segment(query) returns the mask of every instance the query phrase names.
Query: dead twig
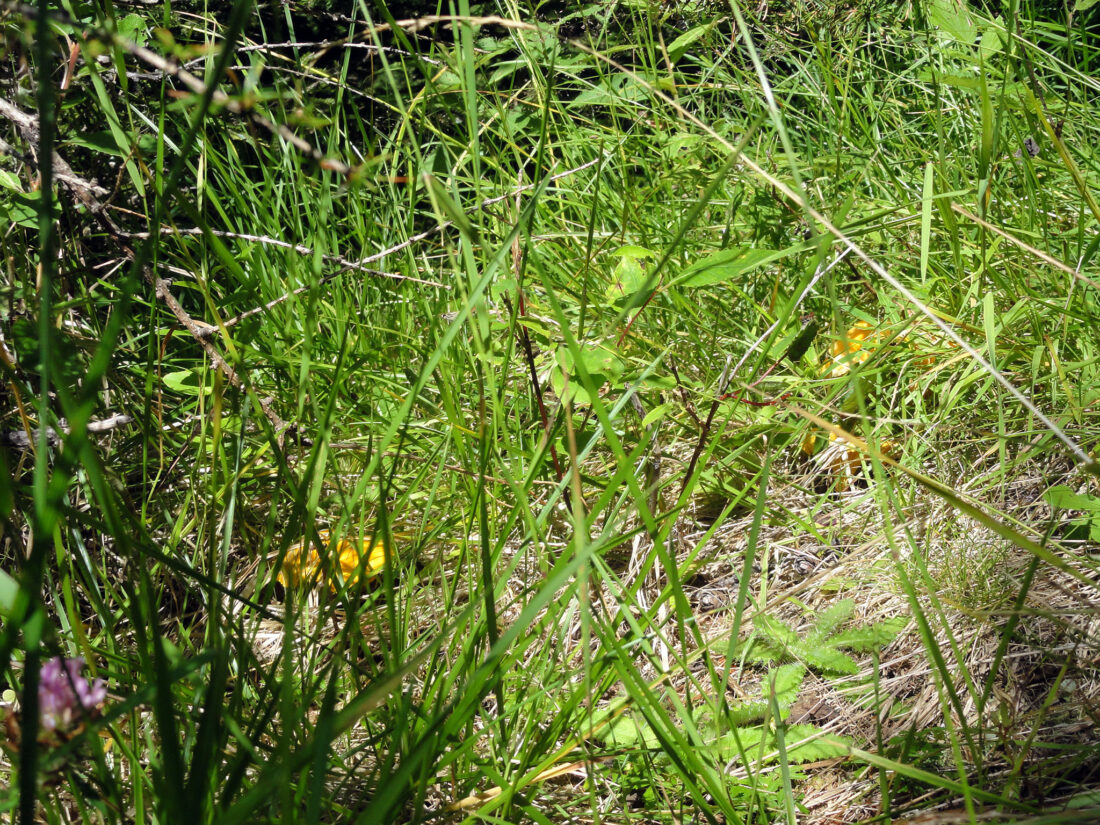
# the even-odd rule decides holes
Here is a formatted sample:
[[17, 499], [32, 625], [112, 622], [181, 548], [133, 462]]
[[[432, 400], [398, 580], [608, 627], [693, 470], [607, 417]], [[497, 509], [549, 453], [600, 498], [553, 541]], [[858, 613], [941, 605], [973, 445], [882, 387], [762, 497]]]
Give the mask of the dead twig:
[[[16, 430], [17, 431], [0, 432], [0, 445], [13, 447], [17, 449], [28, 450], [37, 442], [40, 432], [36, 431], [32, 433]], [[85, 429], [89, 434], [100, 434], [108, 432], [133, 421], [131, 416], [119, 413], [102, 420], [88, 422]], [[70, 428], [63, 422], [59, 422], [60, 432], [56, 429], [48, 427], [46, 431], [46, 439], [51, 446], [60, 446], [63, 436], [70, 433]]]
[[[195, 227], [182, 228], [167, 226], [161, 226], [159, 235], [192, 236], [201, 236], [208, 234], [220, 237], [240, 240], [288, 249], [304, 255], [314, 255], [314, 249], [301, 244], [296, 244], [266, 236]], [[451, 289], [448, 285], [435, 281], [417, 278], [397, 273], [368, 268], [365, 264], [378, 257], [356, 261], [336, 255], [323, 254], [321, 258], [327, 262], [336, 264], [347, 270], [354, 270], [381, 277], [411, 282], [443, 289]], [[153, 232], [122, 232], [123, 237], [139, 240], [149, 239]]]

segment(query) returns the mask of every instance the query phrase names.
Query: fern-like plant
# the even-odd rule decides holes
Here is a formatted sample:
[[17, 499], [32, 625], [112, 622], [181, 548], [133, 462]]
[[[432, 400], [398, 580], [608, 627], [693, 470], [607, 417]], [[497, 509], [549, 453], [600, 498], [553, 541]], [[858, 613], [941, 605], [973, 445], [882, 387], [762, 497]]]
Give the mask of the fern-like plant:
[[[861, 653], [879, 648], [891, 642], [908, 622], [904, 617], [843, 629], [856, 610], [853, 600], [843, 600], [822, 611], [808, 632], [802, 637], [787, 623], [766, 614], [754, 619], [755, 631], [744, 654], [747, 661], [770, 664], [759, 696], [723, 707], [721, 702], [709, 703], [696, 712], [691, 721], [701, 740], [700, 746], [722, 763], [761, 759], [768, 761], [777, 757], [777, 729], [782, 726], [787, 762], [795, 764], [845, 755], [845, 739], [832, 735], [827, 741], [821, 738], [824, 732], [813, 724], [786, 724], [809, 668], [829, 677], [856, 675], [860, 666], [846, 651]], [[639, 750], [656, 751], [661, 747], [660, 738], [641, 714], [627, 712], [607, 723], [599, 736], [605, 745], [631, 751]]]
[[[784, 725], [787, 760], [793, 764], [820, 760], [844, 755], [846, 751], [841, 737], [834, 737], [828, 742], [821, 740], [822, 729], [810, 724], [785, 725], [792, 706], [796, 701], [807, 670], [801, 663], [792, 663], [771, 668], [762, 684], [760, 695], [725, 709], [719, 709], [711, 702], [696, 711], [692, 720], [701, 738], [700, 750], [706, 751], [719, 763], [762, 760], [771, 762], [776, 757], [777, 725]], [[608, 723], [600, 736], [605, 745], [630, 751], [646, 750], [651, 752], [660, 750], [660, 739], [644, 718], [634, 713], [627, 713]], [[778, 720], [769, 709], [773, 707], [778, 711]]]
[[827, 675], [854, 675], [860, 670], [856, 661], [841, 649], [863, 653], [879, 648], [891, 642], [909, 621], [904, 617], [896, 617], [872, 624], [840, 630], [852, 615], [856, 606], [852, 600], [844, 599], [824, 610], [805, 636], [800, 637], [795, 630], [784, 622], [772, 616], [762, 615], [754, 619], [755, 632], [750, 640], [747, 660], [772, 663], [796, 661]]

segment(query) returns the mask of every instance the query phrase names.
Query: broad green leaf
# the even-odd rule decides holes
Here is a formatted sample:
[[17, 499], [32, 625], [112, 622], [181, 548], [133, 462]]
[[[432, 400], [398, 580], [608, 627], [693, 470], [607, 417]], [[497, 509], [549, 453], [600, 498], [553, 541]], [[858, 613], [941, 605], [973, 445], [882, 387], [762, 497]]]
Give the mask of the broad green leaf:
[[126, 40], [139, 46], [146, 46], [148, 43], [148, 38], [147, 27], [143, 18], [135, 13], [131, 13], [117, 21], [116, 26], [117, 33]]
[[765, 688], [770, 691], [770, 684], [774, 683], [775, 696], [778, 706], [785, 711], [794, 703], [807, 671], [802, 663], [796, 662], [789, 664], [783, 665], [775, 669]]
[[623, 257], [616, 265], [613, 271], [612, 282], [605, 291], [605, 300], [612, 301], [630, 298], [642, 289], [647, 279], [646, 273], [638, 259], [633, 257]]
[[973, 46], [978, 34], [978, 28], [972, 16], [965, 0], [931, 0], [928, 9], [928, 18], [931, 23], [958, 41]]
[[553, 391], [564, 398], [567, 392], [569, 397], [579, 403], [592, 403], [591, 393], [599, 391], [606, 383], [618, 381], [624, 369], [624, 363], [612, 350], [602, 347], [589, 347], [581, 351], [581, 361], [590, 381], [587, 385], [583, 384], [581, 374], [568, 349], [561, 347], [557, 353], [555, 368], [551, 373], [551, 383]]
[[8, 223], [18, 225], [28, 229], [36, 229], [38, 225], [38, 211], [37, 202], [39, 198], [39, 191], [27, 193], [15, 192], [7, 203], [0, 202], [0, 211], [5, 212]]
[[[620, 374], [623, 367], [623, 362], [615, 353], [605, 347], [590, 347], [582, 350], [580, 362], [590, 375], [603, 374]], [[575, 372], [576, 363], [568, 349], [561, 348], [558, 353], [558, 358], [560, 365], [571, 373]]]
[[[1004, 48], [1004, 36], [1001, 30], [993, 25], [985, 28], [979, 44], [979, 50], [982, 58], [987, 60]], [[999, 23], [999, 18], [995, 22]]]
[[674, 134], [667, 138], [664, 148], [665, 155], [670, 158], [674, 158], [684, 149], [690, 150], [695, 148], [706, 142], [703, 136], [690, 132], [682, 131]]
[[754, 727], [752, 728], [740, 728], [735, 732], [728, 733], [721, 737], [715, 744], [716, 755], [723, 761], [739, 760], [741, 749], [750, 759], [754, 759], [761, 742], [765, 737], [766, 733], [762, 727]]
[[618, 73], [611, 76], [596, 86], [586, 90], [580, 94], [569, 103], [569, 108], [576, 108], [585, 106], [608, 105], [636, 102], [646, 99], [648, 92], [636, 79], [624, 73]]
[[654, 422], [663, 418], [670, 410], [674, 408], [674, 404], [666, 403], [657, 406], [652, 409], [646, 414], [641, 423], [642, 428], [645, 428]]
[[1052, 488], [1045, 493], [1044, 497], [1052, 508], [1063, 510], [1075, 510], [1100, 511], [1100, 499], [1086, 494], [1076, 494], [1069, 486], [1059, 485]]
[[979, 91], [981, 83], [978, 77], [972, 77], [953, 75], [946, 75], [939, 78], [942, 85], [973, 91]]
[[554, 335], [556, 331], [551, 330], [548, 326], [540, 322], [527, 317], [517, 319], [517, 324], [526, 328], [532, 332], [546, 339], [550, 339]]
[[648, 723], [643, 719], [638, 719], [628, 713], [614, 720], [601, 732], [600, 737], [607, 745], [621, 747], [639, 747], [651, 749], [660, 747], [660, 741]]
[[806, 663], [816, 669], [824, 671], [848, 675], [853, 675], [859, 672], [859, 666], [853, 659], [835, 648], [827, 647], [816, 649], [801, 647], [799, 652]]
[[[678, 386], [676, 380], [671, 376], [651, 373], [641, 378], [641, 382], [642, 386], [648, 389], [667, 390], [673, 390]], [[628, 378], [632, 382], [637, 380], [637, 376], [624, 376], [624, 380]]]
[[635, 245], [624, 245], [611, 253], [613, 256], [625, 258], [640, 259], [648, 259], [656, 257], [656, 253], [649, 249]]
[[24, 192], [23, 187], [18, 177], [12, 173], [6, 170], [0, 169], [0, 186], [19, 192]]
[[756, 617], [753, 621], [758, 633], [762, 633], [768, 642], [782, 649], [794, 646], [798, 641], [797, 634], [788, 625], [772, 616], [766, 614]]
[[206, 394], [212, 391], [212, 383], [205, 380], [199, 370], [183, 370], [165, 374], [162, 379], [165, 385], [176, 392], [193, 395]]
[[809, 349], [820, 328], [816, 321], [812, 321], [801, 330], [787, 349], [784, 355], [793, 364], [797, 365]]
[[866, 652], [883, 647], [893, 641], [909, 622], [908, 618], [904, 616], [898, 616], [867, 626], [856, 627], [839, 633], [829, 639], [829, 643], [837, 647], [843, 647], [858, 652]]
[[766, 715], [769, 703], [761, 698], [736, 704], [728, 710], [727, 717], [730, 723], [738, 727], [762, 720]]
[[815, 645], [833, 634], [839, 626], [849, 619], [854, 611], [855, 605], [853, 599], [843, 599], [831, 605], [821, 612], [806, 640], [807, 644]]
[[[102, 153], [120, 157], [125, 157], [112, 133], [108, 129], [76, 135], [65, 141], [66, 145], [78, 146]], [[136, 141], [139, 148], [143, 153], [154, 154], [156, 150], [156, 137], [149, 134], [139, 134]]]

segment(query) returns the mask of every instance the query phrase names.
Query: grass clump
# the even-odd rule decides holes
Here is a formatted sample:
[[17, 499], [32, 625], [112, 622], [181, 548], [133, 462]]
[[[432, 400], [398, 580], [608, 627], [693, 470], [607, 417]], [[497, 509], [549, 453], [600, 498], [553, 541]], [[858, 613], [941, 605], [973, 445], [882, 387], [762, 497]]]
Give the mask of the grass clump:
[[[266, 7], [10, 8], [4, 21], [0, 212], [4, 213], [0, 417], [0, 672], [4, 681], [0, 809], [15, 822], [566, 821], [859, 822], [935, 814], [965, 820], [1096, 819], [1096, 375], [1095, 20], [1086, 9], [930, 1], [908, 4], [595, 3], [588, 6], [316, 4], [277, 13]], [[79, 659], [70, 698], [56, 678]]]

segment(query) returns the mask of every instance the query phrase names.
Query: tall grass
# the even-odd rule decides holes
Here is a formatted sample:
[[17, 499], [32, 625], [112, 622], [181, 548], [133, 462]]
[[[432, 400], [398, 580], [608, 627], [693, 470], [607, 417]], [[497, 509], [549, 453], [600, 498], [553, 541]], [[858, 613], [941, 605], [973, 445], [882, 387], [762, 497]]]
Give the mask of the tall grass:
[[[416, 22], [388, 4], [313, 9], [10, 8], [5, 24], [4, 288], [0, 607], [8, 732], [0, 806], [16, 822], [623, 821], [884, 821], [925, 810], [961, 820], [1094, 821], [1095, 700], [1097, 313], [1095, 18], [1013, 2], [998, 10], [955, 4], [597, 4], [579, 9], [461, 2]], [[39, 669], [57, 656], [82, 656], [109, 696], [59, 732], [40, 727]], [[339, 539], [384, 548], [386, 564], [338, 572]], [[286, 564], [314, 552], [321, 578], [294, 583]]]

